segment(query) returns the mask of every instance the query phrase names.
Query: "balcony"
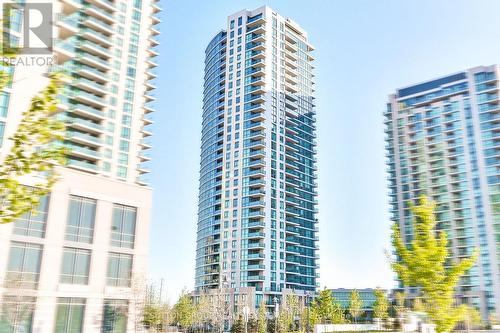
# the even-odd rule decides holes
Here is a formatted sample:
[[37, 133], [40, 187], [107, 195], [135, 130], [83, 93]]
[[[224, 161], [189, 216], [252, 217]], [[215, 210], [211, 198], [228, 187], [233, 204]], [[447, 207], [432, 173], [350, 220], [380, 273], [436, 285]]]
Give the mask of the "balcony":
[[249, 243], [247, 246], [248, 249], [262, 248], [266, 247], [265, 246], [263, 242], [258, 242], [254, 243]]
[[265, 202], [261, 200], [251, 200], [253, 201], [249, 201], [242, 204], [242, 207], [248, 207], [252, 208], [263, 207], [265, 206]]
[[85, 28], [80, 30], [82, 34], [83, 37], [94, 42], [99, 44], [105, 47], [110, 47], [112, 44], [110, 37], [104, 34], [93, 29], [87, 28]]
[[73, 13], [77, 11], [82, 8], [82, 0], [61, 0], [62, 6], [62, 12], [66, 15]]
[[252, 265], [248, 265], [246, 268], [246, 270], [252, 271], [255, 270], [263, 270], [265, 269], [265, 265], [261, 264], [256, 264]]
[[253, 27], [257, 25], [263, 24], [267, 21], [264, 18], [262, 13], [253, 17], [249, 17], [247, 21], [247, 27]]
[[91, 79], [92, 80], [97, 81], [102, 83], [106, 83], [108, 79], [108, 74], [92, 67], [82, 64], [79, 63], [78, 65], [75, 65], [74, 69], [79, 75], [84, 76]]
[[103, 21], [90, 16], [86, 16], [83, 20], [83, 24], [84, 24], [88, 27], [92, 28], [97, 31], [99, 31], [106, 34], [111, 35], [115, 32], [114, 31], [113, 25]]
[[94, 66], [102, 70], [108, 70], [111, 68], [109, 62], [99, 57], [86, 52], [79, 52], [76, 58], [79, 62], [85, 63], [91, 66]]
[[265, 147], [265, 143], [264, 140], [254, 140], [256, 141], [248, 140], [248, 139], [244, 141], [244, 148], [263, 148]]
[[104, 129], [102, 125], [82, 118], [71, 117], [69, 116], [65, 116], [62, 120], [66, 122], [67, 126], [73, 128], [92, 133], [98, 135], [103, 133]]
[[248, 275], [245, 280], [248, 281], [264, 281], [265, 279], [266, 278], [262, 275]]
[[111, 57], [110, 49], [104, 47], [98, 44], [91, 40], [82, 40], [77, 45], [79, 49], [84, 51], [101, 57], [107, 59]]
[[108, 91], [107, 87], [104, 85], [84, 78], [80, 78], [73, 81], [72, 84], [73, 85], [82, 89], [89, 90], [94, 93], [97, 93], [103, 95], [107, 93]]
[[57, 40], [54, 44], [54, 52], [57, 54], [58, 58], [58, 63], [63, 63], [69, 60], [75, 56], [75, 46], [74, 39], [75, 38], [71, 37], [70, 38], [63, 40]]
[[98, 120], [102, 120], [106, 118], [106, 117], [103, 111], [94, 108], [83, 104], [73, 104], [68, 111], [77, 115], [84, 116], [88, 118]]
[[150, 141], [148, 140], [143, 139], [139, 141], [141, 142], [139, 143], [141, 147], [143, 147], [144, 151], [146, 149], [148, 149], [152, 148], [152, 145]]
[[75, 34], [79, 31], [79, 26], [78, 28], [80, 14], [78, 12], [70, 15], [57, 14], [56, 19], [56, 24], [60, 29], [59, 34], [59, 38], [65, 39]]
[[260, 24], [251, 27], [247, 27], [247, 33], [251, 32], [255, 34], [263, 34], [265, 31], [265, 26], [264, 24]]
[[265, 257], [266, 256], [262, 253], [251, 253], [253, 254], [248, 254], [247, 258], [250, 259], [261, 259]]
[[248, 155], [248, 157], [265, 157], [265, 153], [264, 149], [259, 149], [257, 150], [251, 150]]
[[111, 12], [116, 11], [115, 5], [112, 1], [108, 0], [88, 0], [88, 2], [92, 2], [93, 3], [97, 6], [101, 7], [106, 10]]
[[100, 137], [93, 136], [85, 133], [71, 131], [67, 131], [66, 134], [66, 139], [71, 140], [79, 143], [88, 145], [93, 146], [102, 146], [102, 141]]
[[142, 162], [146, 161], [150, 161], [151, 159], [150, 155], [147, 153], [140, 151], [139, 150], [138, 156], [141, 161]]
[[71, 155], [90, 160], [95, 160], [95, 161], [99, 160], [101, 156], [99, 151], [95, 150], [82, 146], [67, 143], [69, 144], [64, 145], [67, 146], [70, 150], [69, 154]]
[[68, 160], [68, 167], [85, 171], [94, 173], [98, 173], [98, 169], [97, 165], [92, 163], [81, 160], [78, 160], [70, 158]]
[[89, 4], [85, 4], [85, 12], [89, 15], [96, 17], [105, 21], [109, 23], [114, 23], [115, 19], [112, 14], [94, 5]]
[[82, 101], [85, 103], [104, 108], [104, 107], [108, 106], [105, 100], [105, 98], [95, 95], [79, 90], [80, 91], [73, 90], [68, 93], [68, 97], [72, 98], [73, 99]]
[[249, 232], [247, 236], [247, 238], [265, 238], [265, 233], [263, 232]]

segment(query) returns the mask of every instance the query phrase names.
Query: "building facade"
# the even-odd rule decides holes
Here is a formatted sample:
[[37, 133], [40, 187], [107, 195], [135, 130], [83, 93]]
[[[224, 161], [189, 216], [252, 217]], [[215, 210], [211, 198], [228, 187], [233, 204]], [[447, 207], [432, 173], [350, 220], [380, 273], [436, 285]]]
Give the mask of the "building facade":
[[[0, 326], [2, 331], [51, 333], [58, 332], [136, 332], [140, 321], [136, 305], [146, 277], [150, 215], [152, 194], [146, 180], [150, 130], [153, 96], [157, 49], [159, 31], [154, 26], [161, 21], [156, 16], [160, 10], [155, 0], [120, 1], [116, 0], [48, 0], [42, 1], [19, 1], [11, 9], [8, 35], [19, 45], [23, 45], [23, 12], [33, 3], [50, 3], [54, 41], [49, 60], [29, 65], [25, 62], [2, 68], [12, 74], [13, 80], [0, 95], [0, 159], [7, 155], [12, 143], [7, 139], [15, 133], [23, 112], [29, 108], [30, 100], [47, 85], [49, 73], [56, 71], [66, 73], [65, 83], [60, 96], [57, 116], [66, 123], [64, 146], [69, 147], [68, 166], [59, 169], [60, 178], [51, 192], [32, 213], [26, 214], [13, 223], [0, 226]], [[27, 178], [24, 185], [35, 185], [35, 179]], [[40, 59], [48, 54], [29, 54]]]
[[254, 300], [257, 306], [263, 301], [271, 305], [286, 288], [300, 293], [314, 293], [318, 284], [317, 224], [316, 213], [316, 138], [313, 61], [312, 48], [305, 31], [290, 19], [281, 16], [267, 6], [252, 11], [244, 10], [227, 17], [227, 29], [216, 34], [206, 49], [199, 199], [199, 211], [196, 256], [195, 288], [197, 292], [221, 288], [252, 288], [255, 292]]
[[[371, 288], [353, 289], [339, 288], [329, 290], [331, 294], [335, 301], [339, 303], [343, 309], [345, 309], [349, 316], [349, 311], [352, 292], [356, 290], [359, 294], [360, 298], [363, 302], [362, 307], [362, 313], [358, 319], [365, 320], [369, 320], [373, 319], [373, 308], [376, 301], [376, 289]], [[387, 294], [387, 290], [380, 290], [385, 294]]]
[[390, 96], [385, 115], [389, 180], [389, 191], [392, 219], [399, 224], [406, 242], [410, 242], [412, 238], [412, 218], [408, 203], [415, 203], [421, 194], [429, 195], [437, 204], [438, 229], [446, 231], [450, 243], [451, 259], [455, 260], [472, 255], [474, 249], [479, 249], [480, 253], [476, 264], [460, 281], [456, 293], [458, 302], [472, 304], [480, 309], [485, 319], [492, 313], [500, 314], [499, 256], [500, 252], [500, 217], [498, 208], [500, 200], [500, 107], [498, 97], [498, 65], [477, 67], [450, 75], [400, 89]]

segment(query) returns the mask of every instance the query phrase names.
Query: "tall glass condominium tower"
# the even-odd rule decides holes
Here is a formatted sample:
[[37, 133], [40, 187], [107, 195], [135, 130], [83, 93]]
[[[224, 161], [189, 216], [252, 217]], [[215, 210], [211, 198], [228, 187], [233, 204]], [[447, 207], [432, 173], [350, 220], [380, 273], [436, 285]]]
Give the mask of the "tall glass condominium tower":
[[499, 272], [500, 238], [500, 114], [498, 78], [499, 70], [496, 66], [477, 67], [465, 71], [396, 90], [396, 94], [390, 95], [385, 114], [390, 198], [392, 221], [399, 223], [407, 243], [412, 239], [412, 218], [409, 208], [409, 202], [416, 202], [420, 194], [428, 194], [437, 204], [438, 229], [447, 231], [452, 259], [470, 256], [476, 247], [481, 252], [476, 264], [461, 280], [455, 295], [462, 302], [472, 304], [481, 309], [484, 318], [493, 311], [499, 314], [500, 298]]
[[[139, 319], [135, 305], [146, 271], [151, 200], [151, 190], [146, 183], [149, 142], [154, 83], [157, 49], [159, 31], [154, 27], [159, 21], [156, 15], [160, 10], [155, 0], [46, 0], [42, 1], [17, 1], [18, 5], [12, 5], [8, 33], [12, 41], [23, 43], [23, 14], [32, 3], [52, 4], [52, 12], [48, 19], [52, 26], [54, 41], [52, 54], [27, 54], [19, 57], [36, 57], [38, 61], [31, 64], [27, 61], [1, 69], [12, 73], [12, 82], [0, 95], [0, 161], [9, 152], [12, 142], [7, 139], [15, 133], [23, 111], [28, 110], [31, 98], [47, 86], [49, 71], [63, 71], [68, 74], [59, 101], [57, 116], [67, 124], [64, 143], [70, 150], [67, 167], [60, 168], [60, 178], [48, 196], [42, 200], [35, 214], [26, 214], [13, 223], [0, 225], [0, 331], [53, 333], [82, 332], [135, 332]], [[36, 179], [26, 178], [24, 183], [29, 186], [37, 183]]]
[[235, 289], [248, 287], [256, 292], [255, 302], [259, 305], [265, 294], [269, 303], [286, 288], [302, 293], [315, 291], [317, 284], [317, 256], [316, 181], [316, 150], [314, 84], [312, 46], [308, 41], [306, 32], [290, 19], [284, 18], [267, 6], [251, 11], [243, 10], [228, 17], [226, 31], [218, 32], [206, 49], [198, 228], [196, 256], [196, 277], [195, 286], [197, 291], [225, 287]]

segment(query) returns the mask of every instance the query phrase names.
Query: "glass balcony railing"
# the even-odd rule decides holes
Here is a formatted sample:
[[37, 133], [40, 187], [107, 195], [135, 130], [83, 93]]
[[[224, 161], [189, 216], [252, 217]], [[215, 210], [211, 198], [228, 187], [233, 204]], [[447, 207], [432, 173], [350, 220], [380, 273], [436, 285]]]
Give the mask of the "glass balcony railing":
[[104, 112], [99, 110], [83, 104], [71, 104], [70, 107], [70, 111], [80, 110], [86, 112], [93, 114], [99, 117], [104, 117]]
[[84, 28], [80, 30], [83, 33], [87, 33], [92, 35], [97, 38], [105, 41], [109, 43], [112, 43], [109, 41], [109, 37], [93, 29], [88, 28]]
[[97, 123], [92, 122], [92, 121], [80, 118], [71, 117], [67, 116], [65, 116], [60, 119], [70, 124], [75, 124], [94, 129], [99, 131], [103, 131], [104, 129], [102, 125]]
[[95, 49], [103, 53], [108, 54], [109, 54], [110, 50], [92, 41], [88, 40], [84, 40], [78, 43], [79, 48], [90, 48]]
[[88, 162], [72, 159], [70, 159], [72, 158], [68, 159], [68, 165], [70, 166], [74, 166], [89, 169], [97, 171], [98, 169], [97, 165]]
[[249, 24], [259, 20], [263, 18], [262, 12], [261, 14], [259, 14], [253, 17], [249, 17], [247, 21], [247, 24]]
[[104, 98], [85, 92], [81, 90], [68, 90], [70, 91], [66, 91], [65, 94], [72, 98], [83, 97], [91, 100], [97, 103], [104, 105], [106, 104], [106, 102]]
[[91, 142], [100, 144], [101, 142], [101, 138], [99, 137], [97, 137], [84, 133], [72, 131], [68, 131], [67, 130], [66, 135], [68, 138], [77, 138]]
[[66, 40], [57, 40], [54, 45], [56, 47], [54, 48], [59, 48], [69, 52], [74, 53], [75, 51], [75, 46], [74, 41], [70, 38]]
[[90, 156], [97, 158], [101, 157], [100, 156], [100, 152], [89, 148], [80, 146], [68, 142], [63, 145], [67, 147], [73, 152], [77, 152]]
[[77, 56], [77, 59], [85, 59], [90, 60], [99, 64], [105, 67], [109, 67], [109, 63], [108, 61], [96, 56], [92, 55], [89, 53], [83, 52], [79, 52]]
[[78, 29], [78, 25], [80, 21], [80, 13], [78, 12], [75, 13], [68, 16], [63, 14], [57, 14], [57, 21], [63, 23], [76, 29]]
[[100, 27], [105, 30], [113, 31], [114, 29], [112, 25], [108, 23], [101, 20], [99, 20], [91, 16], [85, 16], [83, 19], [84, 21], [89, 22], [95, 25]]
[[95, 6], [90, 4], [86, 4], [84, 8], [89, 9], [96, 12], [103, 17], [111, 21], [114, 21], [114, 18], [112, 14], [106, 11]]
[[95, 75], [101, 77], [99, 78], [107, 79], [107, 73], [101, 71], [92, 67], [83, 64], [79, 64], [75, 66], [74, 70], [77, 71], [81, 70], [82, 71], [86, 71], [91, 73]]
[[73, 81], [74, 84], [79, 84], [86, 85], [92, 87], [101, 91], [107, 92], [108, 90], [106, 86], [98, 83], [94, 81], [83, 78], [80, 78]]

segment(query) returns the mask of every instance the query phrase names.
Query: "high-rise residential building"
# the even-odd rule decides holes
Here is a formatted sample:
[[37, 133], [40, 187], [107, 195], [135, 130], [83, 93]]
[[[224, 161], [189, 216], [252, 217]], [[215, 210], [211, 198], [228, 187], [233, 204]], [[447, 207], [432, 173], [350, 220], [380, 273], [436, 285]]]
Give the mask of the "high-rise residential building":
[[[70, 332], [136, 332], [140, 319], [137, 313], [136, 301], [142, 289], [147, 267], [149, 225], [152, 193], [144, 176], [147, 172], [149, 141], [154, 84], [158, 39], [159, 8], [156, 0], [46, 0], [42, 1], [19, 1], [11, 9], [8, 33], [11, 40], [23, 44], [23, 14], [32, 3], [50, 3], [54, 43], [50, 61], [44, 61], [45, 54], [19, 55], [38, 59], [34, 64], [20, 63], [2, 69], [13, 74], [13, 81], [0, 95], [0, 159], [9, 152], [12, 143], [6, 139], [16, 132], [22, 112], [28, 109], [31, 98], [48, 84], [48, 72], [64, 71], [67, 75], [60, 99], [58, 117], [67, 123], [64, 145], [70, 148], [67, 166], [59, 170], [59, 180], [51, 192], [32, 213], [26, 214], [13, 223], [0, 226], [0, 330], [15, 332], [65, 333]], [[35, 180], [27, 178], [24, 185], [33, 185]]]
[[312, 294], [318, 286], [318, 245], [316, 209], [316, 129], [312, 46], [305, 31], [291, 19], [282, 17], [269, 7], [264, 6], [252, 11], [242, 10], [228, 17], [226, 29], [216, 34], [206, 49], [202, 139], [201, 150], [198, 233], [197, 237], [195, 287], [198, 292], [229, 287], [238, 298], [238, 290], [252, 290], [256, 306], [263, 301], [272, 305], [285, 290], [292, 290], [299, 294]]
[[498, 84], [499, 70], [497, 65], [486, 67], [482, 66], [396, 90], [389, 98], [385, 115], [389, 180], [389, 191], [392, 219], [399, 224], [406, 242], [410, 242], [412, 238], [412, 215], [409, 208], [411, 202], [416, 203], [421, 193], [430, 196], [437, 204], [436, 216], [438, 229], [445, 230], [448, 235], [452, 261], [471, 255], [476, 248], [481, 251], [475, 265], [460, 281], [456, 292], [457, 300], [480, 308], [484, 318], [490, 313], [500, 314], [500, 283], [499, 278], [500, 230], [500, 121], [499, 88]]

